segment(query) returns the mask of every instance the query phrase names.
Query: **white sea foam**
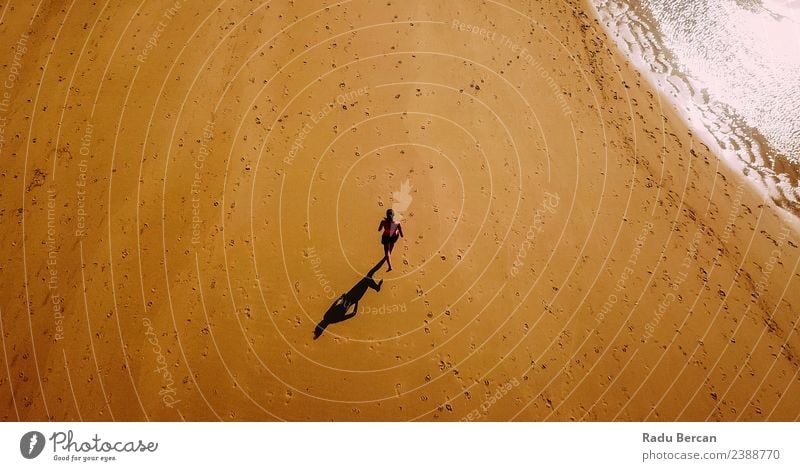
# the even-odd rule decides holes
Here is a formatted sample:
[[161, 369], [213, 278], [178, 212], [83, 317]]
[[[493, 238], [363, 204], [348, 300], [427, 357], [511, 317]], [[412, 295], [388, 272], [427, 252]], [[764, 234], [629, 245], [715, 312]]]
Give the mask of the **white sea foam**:
[[600, 19], [618, 45], [638, 67], [642, 68], [662, 91], [669, 96], [693, 128], [701, 132], [720, 153], [761, 187], [780, 205], [800, 216], [800, 49], [800, 0], [590, 0]]

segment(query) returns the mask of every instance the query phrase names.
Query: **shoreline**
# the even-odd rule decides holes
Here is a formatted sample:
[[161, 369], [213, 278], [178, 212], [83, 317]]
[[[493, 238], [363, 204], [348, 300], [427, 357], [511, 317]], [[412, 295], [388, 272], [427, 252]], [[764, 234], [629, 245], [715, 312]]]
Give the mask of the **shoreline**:
[[[658, 72], [630, 47], [623, 45], [628, 40], [623, 38], [625, 31], [634, 36], [639, 51], [657, 48], [662, 45], [643, 38], [640, 33], [631, 32], [633, 23], [638, 22], [637, 28], [645, 27], [649, 30], [656, 27], [652, 19], [639, 16], [629, 18], [630, 24], [626, 24], [627, 29], [613, 29], [608, 21], [623, 21], [610, 15], [606, 10], [601, 11], [592, 0], [585, 2], [619, 53], [634, 65], [645, 77], [651, 87], [667, 100], [689, 129], [701, 136], [704, 143], [712, 148], [713, 152], [735, 173], [760, 194], [771, 199], [784, 211], [796, 230], [800, 230], [800, 202], [788, 198], [785, 193], [797, 193], [800, 182], [800, 173], [787, 156], [775, 148], [757, 127], [743, 123], [743, 117], [727, 104], [709, 98], [703, 85], [693, 77], [674, 69], [681, 66], [671, 62], [672, 51], [662, 50], [649, 53], [655, 55], [652, 59], [667, 71]], [[720, 131], [718, 136], [711, 130], [711, 126], [728, 128], [728, 133]], [[724, 149], [722, 142], [726, 142], [732, 149]], [[714, 115], [714, 119], [706, 118], [704, 114]], [[766, 169], [766, 175], [764, 167], [768, 162], [772, 162]], [[677, 81], [681, 85], [676, 85], [670, 79]], [[746, 165], [747, 161], [753, 162], [752, 166]]]

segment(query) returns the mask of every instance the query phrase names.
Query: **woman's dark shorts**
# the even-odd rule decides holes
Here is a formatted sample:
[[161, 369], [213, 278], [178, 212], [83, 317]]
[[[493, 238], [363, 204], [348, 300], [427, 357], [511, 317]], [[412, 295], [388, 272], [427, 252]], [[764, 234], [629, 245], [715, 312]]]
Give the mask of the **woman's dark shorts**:
[[394, 236], [382, 235], [381, 241], [383, 245], [396, 243], [399, 237], [399, 234], [395, 234]]

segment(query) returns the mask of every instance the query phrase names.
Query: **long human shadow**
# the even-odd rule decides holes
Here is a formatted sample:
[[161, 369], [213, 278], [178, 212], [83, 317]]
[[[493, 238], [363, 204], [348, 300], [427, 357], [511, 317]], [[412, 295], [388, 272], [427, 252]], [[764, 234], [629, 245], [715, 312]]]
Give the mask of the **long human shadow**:
[[347, 320], [355, 316], [358, 311], [358, 303], [370, 288], [379, 293], [383, 280], [376, 283], [372, 276], [378, 271], [385, 261], [383, 257], [371, 270], [346, 293], [341, 296], [331, 305], [321, 321], [317, 325], [314, 330], [314, 339], [318, 339], [329, 325]]

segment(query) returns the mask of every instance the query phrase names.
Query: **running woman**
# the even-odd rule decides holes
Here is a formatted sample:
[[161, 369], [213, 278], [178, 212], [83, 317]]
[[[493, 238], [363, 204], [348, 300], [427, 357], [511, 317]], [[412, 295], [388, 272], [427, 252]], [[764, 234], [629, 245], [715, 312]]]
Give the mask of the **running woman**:
[[388, 265], [387, 272], [392, 271], [392, 267], [390, 258], [394, 245], [399, 237], [403, 237], [403, 233], [401, 225], [397, 222], [394, 221], [394, 212], [391, 208], [386, 211], [386, 218], [380, 222], [378, 230], [379, 231], [383, 230], [381, 241], [384, 247], [385, 255], [385, 259]]

